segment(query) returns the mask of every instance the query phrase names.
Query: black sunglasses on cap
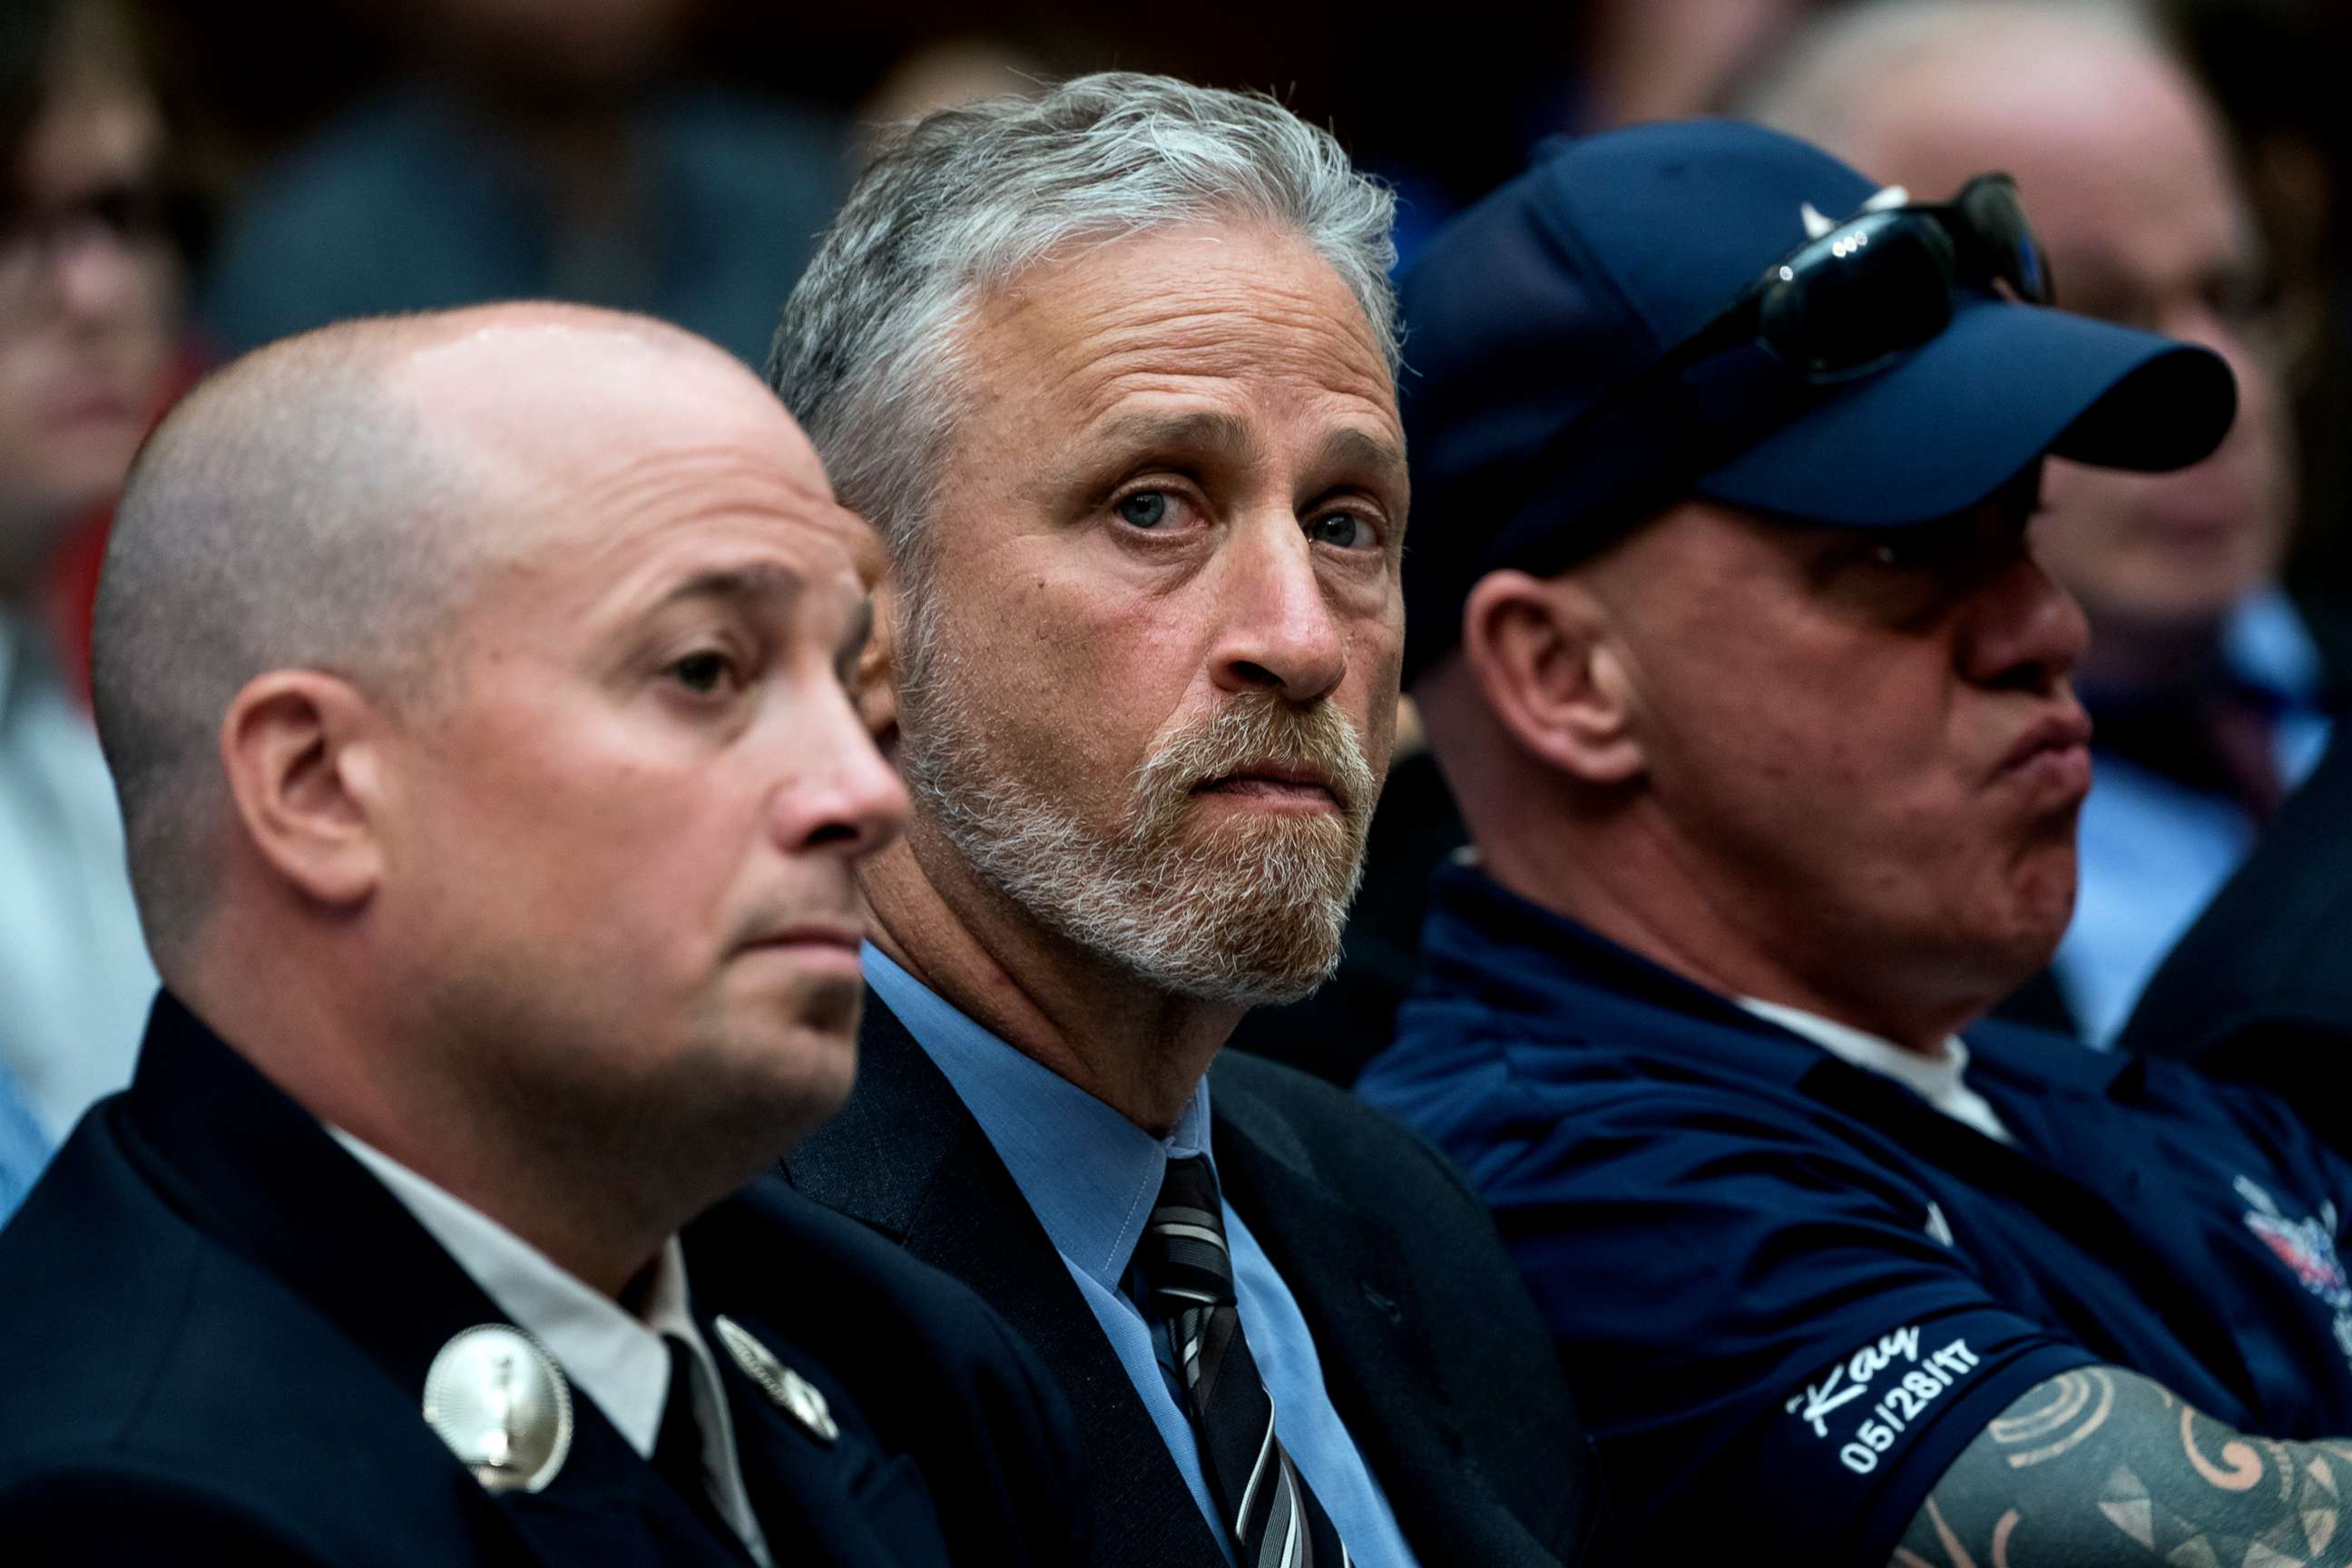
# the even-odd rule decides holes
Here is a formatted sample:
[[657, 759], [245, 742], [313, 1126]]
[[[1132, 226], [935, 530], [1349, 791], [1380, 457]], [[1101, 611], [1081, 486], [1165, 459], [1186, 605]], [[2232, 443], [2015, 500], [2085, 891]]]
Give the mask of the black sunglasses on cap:
[[1715, 318], [1672, 348], [1639, 377], [1678, 370], [1746, 340], [1759, 342], [1811, 382], [1824, 384], [1869, 374], [1938, 335], [1952, 320], [1954, 289], [2003, 284], [2022, 302], [2048, 306], [2053, 298], [2049, 265], [2032, 237], [2012, 179], [1996, 172], [1973, 178], [1948, 202], [1867, 209], [1780, 258]]
[[[1655, 426], [1647, 405], [1677, 377], [1748, 344], [1760, 347], [1773, 362], [1811, 385], [1828, 387], [1880, 371], [1937, 336], [1953, 320], [1956, 291], [2004, 286], [2021, 302], [2047, 306], [2053, 300], [2051, 274], [2010, 176], [1994, 172], [1973, 178], [1949, 202], [1865, 208], [1781, 257], [1706, 322], [1662, 353], [1548, 439], [1526, 462], [1514, 514], [1520, 514], [1565, 471], [1583, 472], [1599, 452], [1612, 455], [1598, 487], [1562, 505], [1594, 513], [1646, 506], [1645, 488], [1662, 478], [1632, 452], [1641, 449], [1641, 432]], [[1535, 518], [1504, 528], [1487, 546], [1480, 569], [1516, 563], [1538, 535], [1552, 553], [1562, 548], [1557, 531]], [[1660, 461], [1675, 475], [1740, 445], [1737, 429], [1698, 433], [1699, 449]], [[1579, 555], [1599, 549], [1614, 534], [1605, 524], [1582, 534]], [[1756, 418], [1769, 420], [1785, 399], [1743, 397]]]

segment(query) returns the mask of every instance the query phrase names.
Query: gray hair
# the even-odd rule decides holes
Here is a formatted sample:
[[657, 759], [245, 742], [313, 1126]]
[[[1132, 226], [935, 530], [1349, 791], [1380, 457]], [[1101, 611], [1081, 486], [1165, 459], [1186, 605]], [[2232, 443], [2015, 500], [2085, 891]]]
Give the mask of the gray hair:
[[887, 141], [853, 190], [783, 308], [767, 377], [815, 444], [840, 500], [875, 522], [903, 569], [936, 499], [936, 468], [955, 423], [958, 336], [982, 296], [1073, 242], [1105, 242], [1184, 222], [1229, 217], [1277, 224], [1297, 230], [1335, 270], [1360, 303], [1394, 375], [1400, 360], [1394, 300], [1386, 276], [1394, 260], [1392, 194], [1353, 168], [1337, 141], [1265, 95], [1202, 88], [1160, 76], [1110, 71], [1073, 79], [1035, 99], [1007, 97], [927, 115]]
[[1803, 25], [1730, 98], [1728, 112], [1808, 140], [1836, 153], [1844, 151], [1875, 103], [1877, 88], [1913, 66], [1948, 57], [2004, 29], [2022, 25], [2076, 39], [2091, 33], [2168, 54], [2170, 43], [2158, 18], [2143, 0], [1866, 0], [1825, 13]]

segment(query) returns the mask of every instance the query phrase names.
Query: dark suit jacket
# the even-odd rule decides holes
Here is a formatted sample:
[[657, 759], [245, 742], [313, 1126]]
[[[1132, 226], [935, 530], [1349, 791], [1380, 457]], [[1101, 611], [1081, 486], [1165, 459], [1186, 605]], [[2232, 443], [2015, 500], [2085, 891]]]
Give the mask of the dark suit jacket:
[[[1593, 1464], [1559, 1372], [1550, 1339], [1522, 1288], [1485, 1209], [1449, 1163], [1395, 1123], [1340, 1090], [1276, 1064], [1228, 1052], [1213, 1069], [1213, 1149], [1226, 1198], [1264, 1246], [1313, 1331], [1328, 1389], [1423, 1564], [1538, 1567], [1582, 1560], [1597, 1515]], [[868, 992], [857, 1086], [847, 1107], [785, 1162], [793, 1184], [972, 1284], [1037, 1348], [1069, 1395], [1087, 1441], [1099, 1561], [1124, 1565], [1219, 1568], [1221, 1551], [1091, 1310], [980, 1126], [899, 1020]]]
[[2118, 1048], [2188, 1059], [2214, 1076], [2260, 1084], [2286, 1100], [2337, 1150], [2352, 1155], [2352, 1100], [2340, 1089], [2352, 1058], [2352, 746], [2338, 741], [2266, 830], [2256, 848], [2160, 966], [2119, 1038]]
[[[85, 1118], [0, 1239], [0, 1559], [11, 1563], [199, 1562], [279, 1564], [749, 1564], [738, 1543], [717, 1537], [576, 1388], [571, 1455], [542, 1492], [488, 1494], [422, 1419], [425, 1369], [451, 1335], [505, 1316], [397, 1202], [306, 1113], [167, 996], [160, 1000], [133, 1086]], [[684, 1233], [694, 1308], [718, 1353], [748, 1488], [778, 1562], [906, 1565], [966, 1563], [1074, 1563], [1075, 1432], [1046, 1373], [970, 1292], [771, 1182], [713, 1208]], [[793, 1422], [738, 1369], [707, 1325], [724, 1311], [824, 1391], [843, 1431], [826, 1447]]]

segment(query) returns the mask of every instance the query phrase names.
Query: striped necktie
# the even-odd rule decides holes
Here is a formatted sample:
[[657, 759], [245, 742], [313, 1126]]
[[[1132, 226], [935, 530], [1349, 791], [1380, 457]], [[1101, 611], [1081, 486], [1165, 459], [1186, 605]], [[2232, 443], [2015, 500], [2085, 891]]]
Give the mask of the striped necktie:
[[1146, 1311], [1167, 1333], [1212, 1493], [1232, 1534], [1240, 1568], [1349, 1568], [1349, 1561], [1330, 1521], [1276, 1436], [1273, 1405], [1242, 1331], [1214, 1175], [1205, 1156], [1169, 1160], [1161, 1191], [1136, 1251]]

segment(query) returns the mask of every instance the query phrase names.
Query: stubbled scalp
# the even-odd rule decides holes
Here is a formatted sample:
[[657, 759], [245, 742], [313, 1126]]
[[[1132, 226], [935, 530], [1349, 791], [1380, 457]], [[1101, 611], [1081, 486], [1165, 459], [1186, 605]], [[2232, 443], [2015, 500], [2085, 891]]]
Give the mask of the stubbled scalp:
[[[115, 519], [99, 589], [93, 637], [93, 703], [126, 821], [131, 868], [151, 945], [166, 966], [202, 915], [225, 799], [215, 752], [217, 725], [237, 690], [265, 671], [299, 667], [340, 675], [387, 704], [429, 702], [436, 692], [436, 644], [483, 564], [505, 552], [481, 524], [485, 498], [505, 482], [497, 410], [518, 401], [510, 378], [559, 375], [568, 350], [598, 352], [608, 367], [617, 344], [640, 353], [647, 368], [710, 362], [740, 375], [746, 395], [772, 407], [754, 379], [693, 336], [649, 319], [571, 306], [511, 305], [342, 323], [261, 348], [205, 380], [163, 421], [134, 462]], [[543, 405], [515, 411], [542, 429], [563, 430]]]

